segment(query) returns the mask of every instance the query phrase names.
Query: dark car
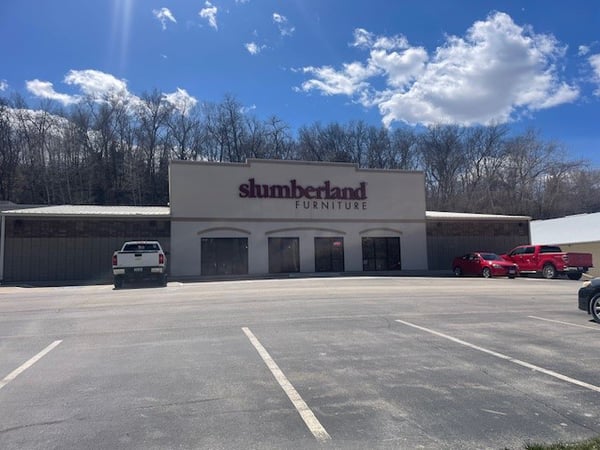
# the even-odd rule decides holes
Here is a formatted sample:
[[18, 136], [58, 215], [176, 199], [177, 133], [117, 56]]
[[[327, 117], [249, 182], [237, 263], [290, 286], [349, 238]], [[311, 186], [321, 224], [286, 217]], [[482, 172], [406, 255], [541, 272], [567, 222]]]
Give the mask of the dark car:
[[578, 303], [579, 309], [585, 311], [589, 314], [591, 314], [596, 322], [600, 323], [600, 278], [596, 278], [584, 282], [582, 287], [578, 290]]
[[459, 257], [454, 258], [452, 266], [453, 271], [456, 276], [473, 275], [482, 276], [486, 278], [501, 276], [507, 276], [514, 279], [518, 274], [518, 267], [515, 263], [507, 261], [497, 254], [489, 252], [472, 252]]

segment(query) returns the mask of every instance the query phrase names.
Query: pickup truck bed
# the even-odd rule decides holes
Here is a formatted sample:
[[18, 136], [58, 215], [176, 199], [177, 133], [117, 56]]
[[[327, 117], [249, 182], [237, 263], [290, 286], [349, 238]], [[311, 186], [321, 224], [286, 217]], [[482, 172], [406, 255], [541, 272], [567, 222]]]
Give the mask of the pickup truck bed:
[[593, 266], [592, 257], [591, 253], [563, 252], [560, 247], [553, 245], [525, 245], [514, 248], [507, 254], [501, 256], [506, 260], [514, 262], [518, 265], [520, 274], [540, 274], [546, 278], [554, 278], [558, 275], [563, 274], [573, 280], [577, 280]]

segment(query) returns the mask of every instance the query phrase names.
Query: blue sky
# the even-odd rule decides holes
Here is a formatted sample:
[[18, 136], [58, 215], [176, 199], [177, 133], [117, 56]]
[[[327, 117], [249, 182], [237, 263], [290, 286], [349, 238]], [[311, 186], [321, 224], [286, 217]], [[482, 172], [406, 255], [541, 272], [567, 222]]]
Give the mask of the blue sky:
[[408, 124], [415, 127], [439, 122], [466, 125], [509, 123], [515, 133], [534, 126], [544, 139], [565, 143], [569, 158], [587, 158], [600, 169], [600, 4], [589, 0], [551, 1], [423, 0], [419, 1], [267, 0], [3, 0], [0, 4], [0, 40], [4, 49], [0, 70], [0, 96], [19, 92], [33, 108], [42, 99], [69, 106], [84, 95], [100, 96], [107, 91], [119, 91], [134, 96], [157, 89], [171, 101], [187, 104], [206, 101], [218, 102], [231, 93], [253, 114], [264, 119], [274, 114], [295, 129], [302, 125], [360, 120], [392, 127]]

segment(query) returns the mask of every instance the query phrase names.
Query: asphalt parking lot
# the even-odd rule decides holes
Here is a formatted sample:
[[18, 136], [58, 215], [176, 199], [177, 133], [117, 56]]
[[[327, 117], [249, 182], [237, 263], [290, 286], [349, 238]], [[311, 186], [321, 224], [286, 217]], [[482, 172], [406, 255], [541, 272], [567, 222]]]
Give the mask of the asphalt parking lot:
[[36, 449], [283, 448], [518, 449], [526, 442], [572, 441], [600, 435], [600, 326], [577, 308], [577, 291], [581, 283], [568, 280], [518, 279], [358, 277], [191, 283], [171, 283], [165, 288], [146, 287], [116, 290], [109, 286], [38, 288], [0, 287], [0, 449]]

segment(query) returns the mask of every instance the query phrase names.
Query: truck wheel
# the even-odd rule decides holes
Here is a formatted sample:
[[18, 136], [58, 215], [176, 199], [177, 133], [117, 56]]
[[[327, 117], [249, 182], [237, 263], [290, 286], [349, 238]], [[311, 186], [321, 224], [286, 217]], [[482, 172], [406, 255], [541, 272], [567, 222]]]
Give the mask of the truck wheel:
[[570, 280], [580, 280], [582, 276], [582, 273], [568, 273], [567, 275]]
[[459, 277], [462, 276], [462, 271], [460, 267], [455, 267], [453, 270], [455, 276]]
[[492, 276], [492, 274], [490, 268], [486, 267], [484, 267], [482, 271], [482, 274], [484, 278], [491, 278]]
[[159, 285], [163, 287], [166, 287], [167, 285], [167, 275], [165, 274], [159, 278]]
[[542, 270], [542, 276], [547, 279], [551, 279], [555, 278], [556, 274], [556, 270], [554, 266], [551, 264], [545, 264]]
[[596, 295], [591, 301], [590, 306], [591, 313], [594, 319], [597, 323], [600, 323], [600, 295]]
[[114, 279], [114, 285], [115, 289], [121, 289], [123, 286], [123, 277], [121, 276], [115, 276]]

